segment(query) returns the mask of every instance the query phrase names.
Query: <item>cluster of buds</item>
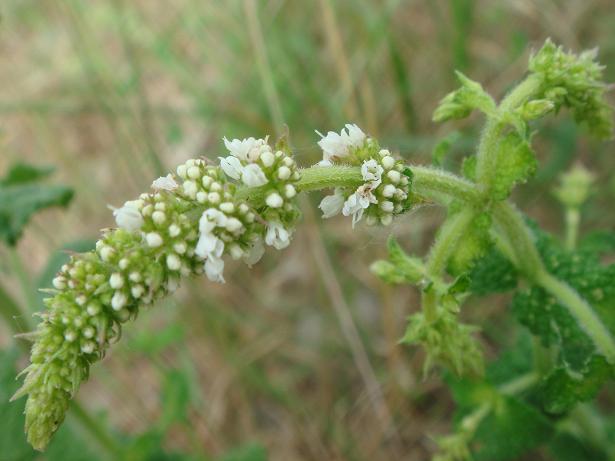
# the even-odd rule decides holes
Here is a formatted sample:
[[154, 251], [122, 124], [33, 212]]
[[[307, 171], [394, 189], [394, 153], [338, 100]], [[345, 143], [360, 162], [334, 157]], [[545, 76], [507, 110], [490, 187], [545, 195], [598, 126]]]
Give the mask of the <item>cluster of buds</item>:
[[[73, 256], [53, 280], [52, 296], [44, 300], [48, 309], [40, 315], [42, 319], [32, 336], [35, 341], [31, 354], [31, 363], [24, 371], [26, 377], [23, 385], [13, 398], [29, 394], [25, 410], [28, 439], [35, 448], [43, 449], [64, 418], [70, 400], [89, 373], [90, 365], [103, 357], [111, 342], [119, 337], [122, 324], [137, 315], [140, 306], [149, 304], [178, 288], [181, 277], [205, 273], [211, 281], [223, 282], [224, 256], [241, 259], [251, 266], [263, 255], [265, 243], [280, 250], [288, 245], [298, 216], [295, 183], [300, 179], [297, 168], [287, 149], [281, 146], [274, 151], [266, 141], [251, 139], [225, 141], [232, 155], [222, 160], [222, 166], [209, 165], [204, 159], [191, 159], [177, 168], [176, 174], [157, 179], [152, 185], [153, 190], [113, 211], [118, 229], [106, 230], [92, 252]], [[248, 202], [249, 195], [264, 196], [263, 203]], [[255, 191], [240, 196], [239, 189]]]
[[529, 71], [539, 77], [542, 81], [541, 90], [538, 99], [542, 98], [553, 103], [556, 111], [562, 106], [571, 108], [576, 121], [580, 123], [585, 123], [590, 132], [599, 138], [611, 138], [613, 129], [612, 108], [605, 102], [605, 94], [607, 87], [603, 80], [604, 66], [597, 61], [597, 49], [586, 51], [580, 54], [565, 51], [561, 46], [556, 46], [551, 40], [547, 40], [541, 49], [529, 59]]
[[401, 160], [397, 159], [386, 149], [381, 149], [375, 139], [367, 137], [359, 127], [349, 124], [340, 133], [330, 132], [320, 140], [319, 144], [323, 151], [323, 159], [318, 165], [329, 166], [336, 163], [361, 167], [361, 172], [364, 183], [357, 188], [339, 187], [335, 188], [333, 193], [322, 200], [319, 206], [325, 219], [341, 213], [345, 216], [352, 216], [352, 227], [365, 215], [368, 225], [380, 224], [388, 225], [393, 221], [393, 216], [404, 212], [409, 206], [409, 192], [411, 177], [410, 171]]

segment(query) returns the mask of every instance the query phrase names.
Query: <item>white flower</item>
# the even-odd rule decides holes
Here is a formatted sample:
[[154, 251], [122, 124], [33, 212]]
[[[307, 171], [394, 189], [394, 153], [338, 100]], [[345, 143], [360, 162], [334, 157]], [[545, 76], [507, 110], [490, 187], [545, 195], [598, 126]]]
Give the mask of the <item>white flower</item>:
[[342, 212], [343, 216], [348, 216], [352, 215], [352, 224], [353, 228], [358, 221], [363, 217], [364, 210], [368, 208], [371, 203], [379, 203], [373, 194], [371, 184], [365, 184], [359, 187], [358, 187], [354, 194], [348, 197], [343, 207]]
[[341, 212], [344, 205], [345, 200], [341, 188], [335, 188], [334, 193], [323, 198], [319, 206], [323, 213], [323, 218], [329, 218], [338, 214]]
[[317, 131], [322, 139], [317, 143], [323, 151], [323, 161], [318, 165], [325, 166], [329, 166], [332, 160], [346, 157], [349, 153], [349, 148], [357, 148], [362, 146], [366, 138], [365, 134], [356, 124], [346, 124], [344, 129], [341, 130], [340, 134], [330, 131], [324, 136]]
[[382, 181], [381, 177], [384, 170], [382, 166], [374, 159], [369, 159], [371, 160], [364, 161], [361, 167], [361, 171], [363, 179], [368, 182], [371, 182], [372, 188], [373, 189], [379, 186]]
[[[323, 138], [317, 143], [323, 151], [323, 161], [330, 163], [332, 159], [338, 158], [342, 158], [348, 155], [348, 146], [345, 137], [330, 130], [325, 137], [317, 131], [317, 133]], [[345, 133], [343, 129], [341, 133]]]
[[257, 149], [265, 143], [265, 141], [261, 139], [257, 139], [250, 137], [242, 140], [238, 139], [233, 139], [231, 142], [224, 138], [224, 143], [231, 155], [241, 160], [246, 161], [248, 160], [248, 155], [250, 151], [256, 148]]
[[290, 234], [288, 230], [280, 223], [275, 221], [270, 221], [267, 225], [267, 230], [266, 234], [265, 239], [266, 244], [280, 250], [285, 248], [289, 245], [290, 241]]
[[152, 182], [151, 187], [156, 190], [162, 190], [173, 191], [178, 188], [178, 184], [170, 173], [164, 177], [160, 177]]
[[224, 227], [226, 224], [227, 217], [224, 213], [219, 210], [215, 208], [210, 208], [204, 211], [199, 221], [199, 231], [202, 235], [211, 233], [215, 227]]
[[224, 262], [222, 258], [211, 255], [207, 258], [204, 266], [205, 272], [209, 280], [214, 282], [225, 283], [225, 280], [223, 276]]
[[[347, 141], [351, 147], [358, 147], [362, 146], [366, 138], [365, 133], [355, 124], [346, 124], [345, 126], [348, 132], [347, 137]], [[344, 130], [342, 130], [342, 134], [344, 134]]]
[[264, 173], [259, 165], [251, 163], [244, 167], [241, 177], [244, 184], [249, 187], [256, 187], [261, 186], [267, 183], [268, 181]]
[[140, 229], [143, 224], [143, 218], [138, 208], [138, 201], [128, 201], [120, 208], [114, 209], [113, 213], [116, 222], [119, 228], [130, 231], [135, 231]]
[[224, 157], [219, 157], [221, 167], [225, 174], [232, 179], [239, 180], [243, 171], [243, 167], [240, 161], [237, 157], [232, 156]]
[[249, 249], [247, 254], [243, 258], [244, 262], [250, 267], [257, 263], [262, 257], [265, 251], [265, 248], [261, 239], [260, 238], [253, 243], [253, 244]]

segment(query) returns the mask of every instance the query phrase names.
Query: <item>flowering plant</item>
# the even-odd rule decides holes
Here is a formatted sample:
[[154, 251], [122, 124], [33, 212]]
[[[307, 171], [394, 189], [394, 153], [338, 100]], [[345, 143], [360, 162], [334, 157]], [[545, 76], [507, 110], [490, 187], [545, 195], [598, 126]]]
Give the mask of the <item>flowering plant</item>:
[[[421, 345], [426, 353], [425, 372], [438, 365], [451, 372], [449, 380], [462, 413], [455, 434], [439, 439], [438, 460], [469, 459], [471, 451], [484, 459], [510, 459], [549, 439], [556, 431], [552, 421], [568, 417], [580, 401], [590, 400], [615, 373], [614, 265], [602, 266], [599, 255], [615, 250], [602, 239], [577, 241], [578, 211], [587, 197], [592, 177], [578, 168], [565, 177], [556, 193], [566, 208], [569, 231], [565, 247], [531, 223], [508, 200], [515, 185], [528, 181], [538, 166], [531, 145], [531, 122], [566, 107], [598, 137], [609, 137], [612, 129], [612, 111], [603, 98], [602, 68], [595, 60], [595, 53], [569, 54], [549, 41], [530, 59], [528, 75], [498, 104], [478, 83], [459, 73], [460, 88], [446, 96], [433, 114], [436, 122], [459, 119], [478, 109], [487, 119], [476, 153], [465, 158], [460, 176], [438, 168], [407, 164], [353, 124], [321, 136], [322, 162], [300, 170], [284, 137], [273, 146], [268, 139], [223, 139], [228, 153], [215, 165], [203, 158], [188, 160], [173, 173], [153, 181], [151, 191], [113, 211], [118, 228], [105, 230], [94, 251], [73, 256], [55, 277], [38, 327], [34, 330], [30, 365], [24, 370], [24, 384], [13, 398], [28, 395], [25, 413], [28, 439], [35, 448], [43, 450], [65, 417], [70, 401], [96, 361], [102, 359], [110, 345], [119, 338], [123, 323], [136, 317], [141, 306], [148, 305], [176, 290], [182, 277], [204, 274], [213, 282], [224, 283], [225, 258], [240, 259], [250, 266], [259, 262], [267, 246], [281, 251], [289, 245], [300, 216], [297, 194], [322, 189], [333, 189], [319, 204], [325, 219], [340, 214], [351, 218], [351, 224], [384, 225], [424, 202], [438, 203], [449, 212], [426, 258], [410, 256], [392, 239], [388, 246], [389, 257], [371, 265], [374, 273], [388, 283], [417, 285], [422, 297], [422, 309], [411, 316], [403, 342]], [[514, 290], [513, 313], [535, 338], [534, 353], [544, 358], [539, 369], [519, 358], [513, 371], [506, 355], [494, 364], [485, 365], [477, 327], [459, 321], [460, 306], [472, 295]], [[497, 448], [483, 427], [499, 428]], [[510, 433], [526, 426], [513, 445], [504, 443]], [[525, 340], [508, 355], [524, 358]]]

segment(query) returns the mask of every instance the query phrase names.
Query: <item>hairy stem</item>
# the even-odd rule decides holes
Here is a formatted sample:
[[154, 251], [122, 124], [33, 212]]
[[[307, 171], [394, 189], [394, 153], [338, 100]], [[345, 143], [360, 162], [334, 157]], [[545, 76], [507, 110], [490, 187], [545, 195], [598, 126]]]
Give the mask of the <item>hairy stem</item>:
[[437, 237], [430, 251], [427, 264], [427, 271], [430, 276], [439, 276], [446, 268], [447, 262], [456, 248], [458, 243], [466, 230], [477, 214], [472, 207], [467, 207], [450, 217], [441, 228]]
[[573, 208], [567, 208], [565, 213], [566, 229], [565, 245], [568, 250], [574, 250], [576, 246], [578, 236], [578, 232], [580, 223], [580, 210], [575, 207]]
[[497, 169], [497, 152], [499, 141], [503, 133], [507, 126], [507, 122], [502, 120], [499, 115], [509, 112], [525, 102], [539, 89], [542, 84], [542, 77], [536, 74], [532, 74], [523, 81], [508, 94], [502, 101], [498, 107], [496, 115], [490, 116], [485, 126], [479, 145], [477, 155], [477, 182], [483, 187], [487, 195], [492, 185], [493, 178]]
[[494, 217], [497, 224], [506, 236], [515, 252], [519, 268], [528, 279], [540, 286], [555, 297], [572, 315], [586, 334], [591, 338], [597, 348], [611, 363], [615, 363], [615, 341], [592, 308], [572, 287], [547, 272], [534, 244], [532, 235], [530, 230], [524, 222], [522, 216], [513, 206], [506, 202], [501, 202], [494, 207]]
[[584, 332], [592, 339], [596, 347], [607, 359], [611, 363], [615, 363], [615, 341], [607, 329], [588, 303], [571, 287], [567, 284], [545, 271], [541, 271], [536, 276], [534, 281], [557, 299], [560, 303], [564, 305], [575, 319]]

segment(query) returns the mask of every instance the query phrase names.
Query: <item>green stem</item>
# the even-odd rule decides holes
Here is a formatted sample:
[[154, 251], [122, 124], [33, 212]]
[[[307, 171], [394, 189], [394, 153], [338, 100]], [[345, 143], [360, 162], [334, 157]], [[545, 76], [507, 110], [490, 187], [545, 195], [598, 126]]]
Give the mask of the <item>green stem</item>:
[[498, 145], [502, 134], [509, 123], [500, 119], [500, 114], [504, 114], [519, 106], [528, 100], [532, 95], [536, 93], [542, 84], [542, 77], [536, 74], [531, 74], [508, 94], [502, 101], [498, 107], [496, 114], [489, 117], [482, 134], [477, 153], [477, 182], [483, 186], [487, 195], [490, 189], [497, 169], [498, 157], [497, 159]]
[[580, 213], [579, 209], [575, 207], [576, 208], [567, 208], [565, 213], [566, 229], [566, 237], [565, 242], [567, 250], [574, 250], [576, 246], [578, 236], [578, 232], [580, 221]]
[[508, 239], [517, 256], [516, 257], [520, 269], [528, 279], [540, 286], [555, 297], [571, 314], [585, 333], [591, 338], [597, 348], [611, 363], [615, 363], [615, 342], [607, 329], [588, 303], [570, 286], [547, 272], [535, 246], [530, 229], [524, 223], [520, 213], [511, 205], [505, 201], [495, 205], [493, 211], [496, 222]]
[[[410, 168], [413, 174], [413, 183], [412, 188], [417, 194], [437, 199], [438, 194], [456, 197], [469, 202], [478, 202], [481, 196], [477, 188], [473, 183], [448, 172], [429, 167], [411, 165]], [[301, 177], [297, 184], [297, 189], [302, 192], [339, 187], [357, 187], [365, 182], [362, 177], [360, 167], [354, 166], [337, 166], [323, 167], [315, 166], [300, 170]], [[240, 200], [248, 200], [253, 203], [259, 203], [264, 202], [267, 187], [250, 188], [242, 186], [237, 190], [236, 197]]]
[[544, 271], [544, 265], [534, 243], [534, 238], [532, 233], [525, 223], [521, 214], [513, 205], [507, 202], [499, 202], [493, 206], [493, 215], [496, 222], [508, 240], [516, 256], [515, 261], [518, 265], [520, 270], [530, 279], [534, 279], [536, 273]]
[[571, 287], [567, 284], [545, 271], [541, 271], [536, 276], [534, 281], [557, 299], [560, 303], [564, 305], [575, 319], [581, 328], [593, 341], [596, 347], [607, 359], [611, 363], [615, 363], [615, 341], [607, 329], [588, 303]]
[[427, 263], [427, 271], [430, 276], [439, 276], [446, 268], [447, 263], [464, 233], [475, 217], [476, 213], [472, 207], [467, 207], [450, 217], [441, 228], [437, 237], [430, 251]]

